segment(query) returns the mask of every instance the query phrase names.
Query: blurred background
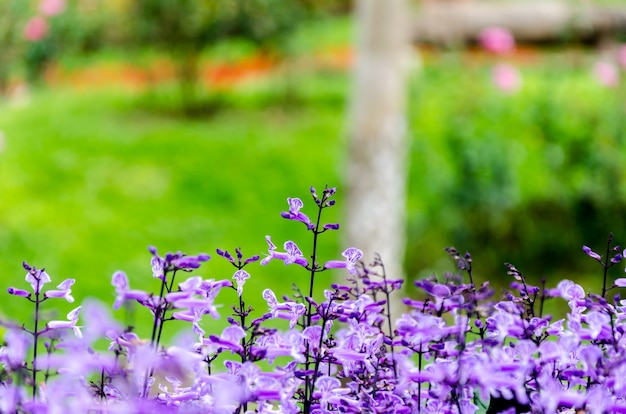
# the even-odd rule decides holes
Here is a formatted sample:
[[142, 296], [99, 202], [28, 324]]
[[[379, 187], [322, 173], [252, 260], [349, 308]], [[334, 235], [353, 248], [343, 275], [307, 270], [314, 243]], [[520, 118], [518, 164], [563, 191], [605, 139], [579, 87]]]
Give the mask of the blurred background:
[[[77, 280], [73, 291], [78, 303], [92, 295], [110, 304], [114, 297], [110, 282], [113, 271], [126, 270], [133, 288], [154, 289], [147, 247], [153, 244], [162, 253], [181, 250], [189, 254], [206, 252], [215, 257], [197, 273], [206, 278], [230, 278], [235, 269], [214, 254], [216, 248], [231, 250], [240, 246], [247, 257], [267, 251], [266, 234], [279, 246], [290, 238], [298, 243], [307, 256], [312, 244], [303, 226], [280, 218], [288, 197], [301, 197], [312, 215], [309, 187], [338, 186], [337, 205], [325, 218], [332, 223], [347, 218], [345, 189], [350, 187], [345, 165], [352, 161], [350, 101], [360, 84], [354, 80], [359, 21], [358, 2], [337, 0], [0, 0], [0, 266], [4, 287], [24, 287], [22, 261], [46, 269], [56, 283], [71, 277]], [[406, 157], [404, 193], [400, 199], [405, 235], [399, 234], [405, 252], [384, 260], [398, 260], [409, 280], [455, 269], [443, 250], [447, 245], [472, 253], [476, 280], [508, 285], [504, 262], [512, 262], [533, 281], [545, 277], [552, 286], [565, 277], [599, 290], [602, 269], [580, 250], [586, 244], [603, 255], [609, 233], [614, 232], [616, 244], [626, 243], [626, 148], [626, 37], [626, 2], [601, 1], [430, 1], [398, 3], [405, 10], [407, 47], [401, 49], [404, 71], [402, 107], [406, 115], [405, 142], [397, 149]], [[307, 286], [306, 273], [277, 263], [251, 268], [247, 287], [252, 296], [268, 286], [285, 295], [292, 283]], [[341, 231], [322, 235], [320, 261], [338, 259], [346, 246]], [[0, 314], [11, 316], [29, 315], [30, 303], [5, 296], [0, 301]], [[223, 303], [232, 303], [236, 294], [223, 295]]]

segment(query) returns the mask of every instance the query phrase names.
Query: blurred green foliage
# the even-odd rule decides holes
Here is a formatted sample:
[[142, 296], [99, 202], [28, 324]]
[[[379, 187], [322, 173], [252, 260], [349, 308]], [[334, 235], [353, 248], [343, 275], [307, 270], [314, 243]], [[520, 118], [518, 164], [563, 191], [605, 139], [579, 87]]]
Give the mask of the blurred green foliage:
[[[215, 257], [198, 273], [207, 278], [230, 278], [235, 269], [214, 254], [216, 247], [232, 251], [239, 246], [247, 256], [268, 251], [264, 235], [270, 235], [280, 248], [287, 239], [295, 240], [307, 255], [312, 241], [301, 224], [282, 219], [279, 212], [287, 210], [287, 197], [301, 197], [310, 208], [309, 186], [340, 185], [342, 112], [335, 110], [345, 91], [345, 76], [338, 74], [330, 76], [309, 76], [301, 91], [309, 103], [293, 112], [266, 104], [277, 91], [276, 80], [243, 88], [225, 96], [230, 106], [208, 119], [196, 120], [155, 114], [135, 107], [142, 94], [105, 88], [79, 93], [70, 89], [42, 91], [25, 107], [4, 105], [0, 111], [0, 127], [6, 138], [0, 157], [0, 253], [0, 262], [5, 274], [3, 287], [25, 285], [21, 260], [46, 269], [56, 283], [70, 276], [78, 280], [73, 290], [78, 301], [91, 294], [109, 302], [114, 298], [110, 283], [112, 272], [126, 270], [134, 288], [153, 289], [156, 285], [150, 271], [148, 245], [156, 245], [161, 253], [180, 250], [189, 253], [207, 252]], [[260, 293], [267, 285], [288, 294], [292, 283], [306, 281], [306, 272], [274, 263], [248, 269], [254, 277], [246, 283], [255, 305], [262, 304]], [[321, 260], [340, 259], [339, 234], [330, 232], [322, 240]], [[0, 307], [1, 314], [28, 315], [31, 306], [27, 301], [11, 299]], [[337, 223], [339, 211], [331, 211], [326, 220]]]
[[324, 2], [318, 3], [305, 0], [136, 0], [129, 4], [129, 38], [142, 47], [151, 46], [169, 55], [176, 68], [176, 76], [179, 84], [182, 110], [190, 114], [197, 112], [202, 103], [196, 100], [200, 56], [207, 47], [228, 39], [239, 38], [250, 42], [261, 52], [266, 53], [279, 60], [289, 54], [290, 38], [298, 28], [305, 24], [314, 16], [320, 16], [329, 9], [329, 4]]
[[624, 87], [604, 88], [592, 77], [593, 53], [581, 51], [546, 52], [541, 63], [520, 67], [525, 84], [519, 93], [509, 96], [489, 85], [489, 64], [471, 64], [459, 57], [445, 57], [426, 66], [418, 86], [412, 112], [413, 153], [410, 186], [410, 239], [406, 263], [411, 275], [422, 274], [439, 259], [438, 247], [451, 244], [474, 255], [476, 272], [485, 280], [492, 280], [501, 285], [507, 284], [503, 262], [512, 262], [536, 281], [545, 276], [550, 284], [563, 278], [580, 279], [597, 273], [596, 264], [579, 250], [585, 244], [603, 252], [609, 232], [615, 232], [617, 242], [625, 243], [626, 176], [625, 125], [626, 120]]
[[22, 0], [0, 0], [0, 97], [8, 90], [10, 76], [15, 69], [16, 64], [21, 57], [21, 49], [23, 42], [22, 33], [23, 29], [23, 25], [28, 15], [28, 10], [27, 3]]

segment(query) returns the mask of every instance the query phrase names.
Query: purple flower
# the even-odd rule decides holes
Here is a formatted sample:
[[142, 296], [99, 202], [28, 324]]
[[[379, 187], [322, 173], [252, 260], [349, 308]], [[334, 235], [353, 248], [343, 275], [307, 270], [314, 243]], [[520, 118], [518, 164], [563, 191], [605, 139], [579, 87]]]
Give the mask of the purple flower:
[[10, 329], [5, 335], [6, 346], [1, 348], [0, 349], [0, 362], [8, 364], [9, 367], [20, 367], [24, 362], [29, 349], [30, 339], [24, 331], [14, 329]]
[[31, 267], [24, 262], [24, 267], [29, 271], [26, 275], [25, 280], [30, 283], [35, 294], [39, 294], [43, 285], [50, 282], [51, 280], [49, 276], [45, 271], [45, 269], [41, 269], [39, 270], [35, 267]]
[[217, 254], [222, 257], [234, 264], [235, 262], [231, 254], [227, 251], [222, 250], [220, 249], [216, 249]]
[[274, 293], [271, 289], [268, 288], [263, 291], [262, 296], [266, 301], [268, 305], [273, 316], [274, 316], [278, 308], [278, 302], [276, 297]]
[[588, 256], [600, 262], [601, 260], [601, 256], [593, 251], [587, 246], [583, 246], [582, 249]]
[[212, 335], [207, 339], [203, 339], [203, 343], [211, 348], [226, 348], [235, 353], [241, 352], [243, 349], [240, 342], [246, 335], [245, 331], [240, 326], [229, 326], [224, 329], [219, 337]]
[[202, 253], [195, 256], [188, 256], [180, 255], [180, 257], [174, 258], [171, 262], [175, 269], [186, 271], [191, 271], [192, 269], [196, 269], [200, 267], [202, 262], [208, 261], [211, 257], [207, 254]]
[[241, 270], [241, 269], [236, 271], [233, 277], [237, 283], [237, 296], [238, 294], [240, 298], [243, 293], [243, 286], [246, 282], [246, 280], [250, 279], [250, 274], [244, 270]]
[[299, 221], [305, 224], [309, 230], [314, 228], [315, 226], [308, 217], [303, 213], [299, 211], [303, 206], [303, 202], [298, 198], [288, 198], [289, 210], [288, 212], [282, 212], [281, 215], [284, 218], [292, 220]]
[[10, 288], [7, 288], [7, 292], [12, 295], [24, 297], [29, 298], [31, 295], [31, 293], [25, 290], [12, 287], [8, 287]]
[[324, 268], [344, 268], [351, 274], [357, 274], [356, 265], [357, 261], [363, 256], [363, 252], [357, 248], [351, 247], [342, 252], [342, 256], [346, 258], [346, 261], [332, 260], [328, 261], [324, 264]]
[[69, 303], [73, 303], [74, 299], [71, 295], [71, 286], [75, 283], [75, 279], [67, 279], [57, 286], [58, 290], [50, 290], [44, 293], [46, 298], [62, 298], [66, 299]]
[[166, 263], [164, 259], [156, 254], [156, 250], [150, 262], [154, 278], [158, 278], [162, 280], [165, 278], [165, 267]]
[[307, 268], [308, 262], [303, 256], [302, 252], [298, 247], [293, 241], [289, 241], [285, 242], [284, 247], [286, 252], [277, 252], [276, 247], [271, 241], [270, 236], [265, 236], [269, 246], [268, 249], [268, 256], [261, 261], [261, 265], [267, 265], [271, 259], [276, 259], [283, 260], [286, 265], [295, 263]]
[[266, 301], [270, 309], [270, 312], [273, 318], [288, 319], [290, 322], [289, 329], [293, 329], [297, 323], [298, 319], [306, 312], [306, 308], [305, 304], [288, 301], [290, 302], [279, 303], [276, 298], [275, 294], [269, 289], [265, 289], [263, 292], [263, 297]]
[[138, 290], [130, 290], [128, 280], [126, 275], [124, 272], [118, 271], [113, 274], [112, 279], [112, 284], [115, 288], [117, 295], [116, 299], [113, 305], [113, 309], [119, 309], [119, 308], [125, 300], [136, 300], [141, 301], [145, 300], [150, 296], [146, 292]]
[[320, 400], [321, 407], [326, 407], [330, 403], [336, 403], [339, 396], [350, 392], [350, 389], [341, 389], [341, 382], [336, 378], [328, 376], [321, 376], [316, 380], [315, 384], [315, 388], [314, 397]]
[[82, 333], [80, 327], [76, 326], [81, 308], [81, 305], [71, 311], [67, 316], [68, 321], [51, 321], [47, 323], [47, 328], [50, 329], [69, 329], [69, 328], [73, 329], [74, 333], [77, 338], [82, 338]]

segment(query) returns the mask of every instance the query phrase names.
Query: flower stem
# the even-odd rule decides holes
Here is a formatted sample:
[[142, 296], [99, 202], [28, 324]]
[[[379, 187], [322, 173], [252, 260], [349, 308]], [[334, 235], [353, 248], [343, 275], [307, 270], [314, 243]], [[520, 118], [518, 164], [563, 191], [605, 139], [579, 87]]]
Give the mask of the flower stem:
[[35, 312], [34, 323], [33, 336], [34, 346], [33, 350], [32, 373], [32, 397], [33, 401], [35, 400], [37, 387], [37, 356], [39, 333], [38, 329], [39, 317], [40, 295], [40, 282], [37, 278], [35, 293]]

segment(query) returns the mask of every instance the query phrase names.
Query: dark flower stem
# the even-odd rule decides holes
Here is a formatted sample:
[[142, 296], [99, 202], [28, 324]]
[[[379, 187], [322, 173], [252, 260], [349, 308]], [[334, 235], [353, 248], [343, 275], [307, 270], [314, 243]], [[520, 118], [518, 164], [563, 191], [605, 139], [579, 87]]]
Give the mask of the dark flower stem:
[[[315, 274], [319, 271], [318, 265], [316, 264], [317, 257], [318, 236], [323, 232], [319, 230], [322, 213], [327, 197], [325, 191], [324, 194], [318, 205], [318, 212], [315, 227], [312, 229], [313, 233], [313, 242], [311, 258], [310, 273], [309, 297], [313, 298]], [[314, 388], [315, 379], [317, 375], [317, 369], [318, 365], [316, 363], [316, 369], [312, 378], [308, 378], [305, 382], [305, 390], [304, 413], [310, 413], [311, 400]], [[308, 303], [306, 322], [304, 328], [311, 326], [313, 310], [312, 300]], [[310, 346], [307, 342], [306, 351], [306, 357], [305, 370], [308, 371], [311, 364]], [[324, 327], [322, 325], [322, 337]]]
[[386, 270], [384, 264], [380, 258], [381, 257], [377, 257], [381, 267], [383, 281], [384, 291], [386, 297], [387, 313], [387, 321], [389, 332], [389, 338], [391, 342], [390, 349], [391, 356], [392, 360], [392, 365], [394, 374], [394, 378], [397, 382], [398, 379], [396, 362], [394, 351], [393, 338], [393, 328], [391, 316], [391, 307], [390, 290], [386, 275]]
[[37, 384], [37, 371], [38, 373], [37, 365], [38, 343], [39, 336], [40, 334], [38, 329], [40, 304], [43, 300], [40, 300], [40, 280], [36, 278], [35, 301], [35, 311], [33, 335], [34, 348], [33, 349], [32, 374], [32, 396], [33, 402], [36, 398]]
[[[165, 314], [167, 310], [167, 304], [163, 304], [163, 299], [166, 288], [169, 293], [173, 286], [176, 270], [173, 272], [169, 288], [167, 285], [167, 269], [165, 269], [163, 275], [163, 279], [161, 279], [161, 287], [158, 300], [158, 304], [154, 311], [154, 320], [151, 338], [151, 345], [156, 349], [158, 349], [162, 333], [165, 320]], [[149, 379], [154, 373], [154, 368], [151, 368], [146, 374], [144, 384], [144, 388], [143, 393], [144, 397], [147, 397], [149, 391], [148, 383]]]
[[605, 259], [604, 262], [601, 262], [603, 269], [603, 278], [602, 297], [605, 298], [607, 290], [607, 280], [609, 266], [610, 268], [612, 264], [609, 258], [610, 252], [610, 248], [613, 237], [612, 232], [609, 236], [607, 243]]

